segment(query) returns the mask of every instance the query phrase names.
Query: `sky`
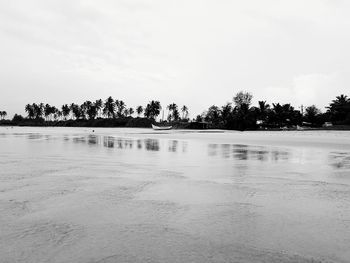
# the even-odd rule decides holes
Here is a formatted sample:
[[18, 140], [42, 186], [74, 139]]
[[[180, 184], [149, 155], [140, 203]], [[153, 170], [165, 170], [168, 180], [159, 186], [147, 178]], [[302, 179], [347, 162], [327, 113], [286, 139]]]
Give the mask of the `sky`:
[[64, 103], [81, 103], [86, 100], [105, 99], [109, 96], [126, 101], [128, 108], [146, 104], [151, 100], [159, 100], [164, 108], [171, 103], [188, 106], [192, 118], [212, 105], [225, 105], [239, 90], [247, 91], [253, 94], [253, 105], [260, 101], [290, 103], [296, 108], [314, 104], [324, 110], [331, 100], [341, 94], [350, 95], [350, 1], [332, 0], [240, 0], [80, 0], [0, 0], [0, 110], [6, 110], [10, 116], [16, 113], [24, 114], [24, 107], [27, 103], [42, 102], [60, 107]]

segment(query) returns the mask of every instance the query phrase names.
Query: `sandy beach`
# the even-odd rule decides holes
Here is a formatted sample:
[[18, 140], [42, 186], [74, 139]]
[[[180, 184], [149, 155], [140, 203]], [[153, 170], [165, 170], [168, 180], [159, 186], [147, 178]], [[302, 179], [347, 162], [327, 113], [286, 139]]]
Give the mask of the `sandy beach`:
[[0, 127], [0, 263], [24, 262], [28, 263], [49, 262], [202, 262], [349, 262], [350, 234], [350, 133], [346, 131], [228, 132], [182, 131], [156, 132], [149, 129], [118, 129], [50, 128]]

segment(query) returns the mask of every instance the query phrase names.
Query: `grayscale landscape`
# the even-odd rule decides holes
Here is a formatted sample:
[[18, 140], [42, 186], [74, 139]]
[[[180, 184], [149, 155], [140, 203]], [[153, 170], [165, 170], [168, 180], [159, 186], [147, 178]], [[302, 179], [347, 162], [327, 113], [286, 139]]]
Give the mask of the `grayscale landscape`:
[[1, 0], [0, 5], [0, 263], [350, 263], [350, 1], [339, 0], [28, 0]]
[[148, 129], [121, 129], [2, 127], [0, 131], [0, 263], [23, 262], [30, 263], [51, 262], [264, 262], [349, 262], [350, 254], [350, 134], [346, 131], [258, 131], [246, 132], [211, 130], [185, 130], [155, 131]]

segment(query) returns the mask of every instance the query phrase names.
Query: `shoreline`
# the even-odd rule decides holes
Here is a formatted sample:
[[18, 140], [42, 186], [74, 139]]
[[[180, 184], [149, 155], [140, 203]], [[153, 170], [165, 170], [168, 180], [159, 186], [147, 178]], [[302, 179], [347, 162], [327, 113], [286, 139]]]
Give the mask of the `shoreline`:
[[[263, 129], [259, 128], [255, 129], [237, 130], [233, 129], [227, 129], [212, 127], [214, 128], [203, 128], [181, 127], [175, 127], [171, 130], [206, 130], [211, 131], [215, 130], [228, 131], [266, 131], [274, 131], [278, 132], [279, 131], [283, 132], [290, 131], [297, 131], [301, 132], [306, 131], [350, 131], [350, 125], [335, 125], [331, 127], [302, 127], [301, 129], [293, 128], [271, 128]], [[0, 123], [0, 127], [44, 127], [42, 128], [48, 127], [53, 128], [57, 127], [68, 128], [137, 128], [152, 129], [152, 127], [136, 126], [99, 126], [81, 125], [83, 126], [75, 125], [70, 126], [66, 125], [52, 125], [48, 124], [42, 125], [28, 125], [8, 124], [4, 124]]]

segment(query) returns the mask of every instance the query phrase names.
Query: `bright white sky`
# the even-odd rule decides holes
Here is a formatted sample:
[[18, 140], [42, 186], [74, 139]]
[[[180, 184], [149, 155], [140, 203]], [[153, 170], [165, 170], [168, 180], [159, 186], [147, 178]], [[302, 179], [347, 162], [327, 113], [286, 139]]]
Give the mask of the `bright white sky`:
[[259, 100], [284, 103], [291, 102], [294, 106], [315, 104], [323, 109], [336, 96], [342, 93], [350, 95], [350, 1], [332, 0], [263, 0], [210, 0], [115, 0], [105, 1], [48, 0], [34, 1], [0, 0], [0, 110], [6, 110], [9, 114], [24, 113], [25, 103], [42, 102], [59, 106], [65, 103], [81, 103], [86, 100], [104, 99], [110, 95], [115, 98], [124, 100], [129, 107], [144, 105], [151, 99], [159, 99], [163, 107], [172, 102], [188, 105], [192, 118], [213, 104], [221, 105], [232, 100], [233, 95], [241, 90], [250, 91], [254, 96], [254, 104]]

